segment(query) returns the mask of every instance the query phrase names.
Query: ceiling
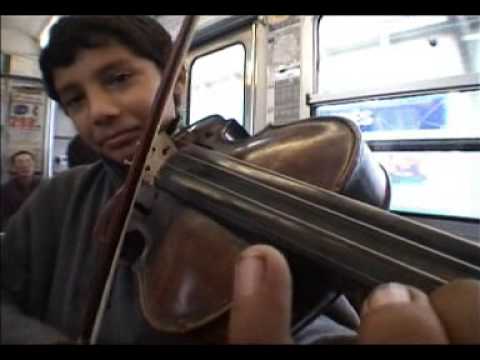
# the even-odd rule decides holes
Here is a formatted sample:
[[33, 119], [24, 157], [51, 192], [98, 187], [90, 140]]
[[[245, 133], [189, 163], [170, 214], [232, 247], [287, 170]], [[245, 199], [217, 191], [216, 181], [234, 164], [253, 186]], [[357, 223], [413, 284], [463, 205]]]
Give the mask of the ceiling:
[[30, 37], [35, 39], [39, 39], [41, 32], [51, 19], [52, 15], [17, 16], [13, 15], [1, 15], [1, 29], [11, 29], [19, 31]]
[[[53, 15], [30, 15], [28, 16], [0, 15], [1, 43], [1, 53], [11, 55], [10, 66], [12, 72], [18, 75], [23, 75], [33, 77], [41, 77], [40, 71], [38, 65], [38, 57], [41, 51], [40, 38], [43, 31], [51, 22], [55, 16]], [[155, 18], [168, 30], [174, 39], [177, 35], [184, 17], [180, 15], [151, 15]], [[197, 29], [210, 25], [228, 16], [201, 16], [197, 25]]]
[[[1, 17], [1, 29], [11, 29], [19, 31], [32, 38], [38, 40], [41, 34], [42, 30], [46, 27], [53, 15], [32, 15], [29, 16], [3, 15]], [[178, 15], [154, 15], [172, 34], [175, 35], [180, 26], [184, 16]], [[230, 16], [201, 16], [199, 20], [199, 27], [202, 27], [216, 21], [229, 17]]]

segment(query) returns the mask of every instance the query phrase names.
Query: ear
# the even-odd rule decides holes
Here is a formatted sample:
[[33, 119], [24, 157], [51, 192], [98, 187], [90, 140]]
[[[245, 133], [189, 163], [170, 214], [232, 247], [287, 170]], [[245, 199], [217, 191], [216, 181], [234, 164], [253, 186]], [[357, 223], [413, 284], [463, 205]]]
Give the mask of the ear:
[[180, 70], [174, 90], [174, 99], [176, 107], [180, 107], [182, 100], [186, 87], [186, 74], [187, 72], [185, 64]]

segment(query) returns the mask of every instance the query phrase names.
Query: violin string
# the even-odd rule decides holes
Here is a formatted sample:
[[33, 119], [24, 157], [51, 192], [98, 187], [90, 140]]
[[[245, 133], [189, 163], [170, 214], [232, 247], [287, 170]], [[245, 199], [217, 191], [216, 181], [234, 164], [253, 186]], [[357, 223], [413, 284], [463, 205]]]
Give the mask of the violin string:
[[[225, 153], [214, 152], [210, 150], [205, 150], [210, 152], [209, 156], [211, 155], [221, 162], [224, 159], [234, 162], [241, 166], [245, 166], [253, 170], [255, 170], [265, 174], [274, 176], [289, 183], [301, 183], [301, 186], [311, 191], [322, 193], [331, 197], [341, 197], [345, 198], [346, 196], [335, 192], [326, 190], [314, 185], [291, 177], [275, 171], [240, 159]], [[401, 217], [402, 222], [422, 227], [440, 234], [446, 235], [456, 241], [476, 247], [480, 250], [480, 245], [475, 242], [444, 230], [433, 227], [426, 224], [420, 224], [417, 222], [407, 218]], [[242, 175], [230, 170], [229, 168], [220, 166], [209, 160], [209, 166], [230, 174], [241, 177]], [[371, 205], [349, 197], [348, 200], [352, 203], [357, 203], [369, 207], [369, 210], [380, 213], [384, 211]], [[242, 178], [263, 187], [265, 184], [253, 178], [244, 177]], [[205, 162], [205, 160], [190, 156], [192, 159]], [[316, 206], [321, 206], [327, 211], [331, 210], [319, 204]], [[389, 213], [390, 216], [401, 218], [397, 215]], [[295, 196], [290, 193], [283, 193], [288, 196]], [[280, 190], [276, 188], [271, 188], [276, 191]], [[197, 145], [197, 147], [204, 149], [203, 147]], [[344, 215], [341, 213], [336, 213], [339, 215]], [[187, 154], [183, 154], [184, 156], [188, 156]], [[297, 198], [300, 200], [303, 198]]]
[[[185, 154], [181, 155], [186, 156], [196, 161], [200, 161], [209, 166], [215, 167], [224, 172], [229, 173], [232, 175], [242, 177], [243, 179], [255, 184], [255, 185], [264, 187], [276, 192], [282, 193], [284, 195], [291, 197], [308, 204], [309, 206], [313, 206], [342, 217], [349, 221], [353, 221], [361, 226], [368, 227], [376, 231], [380, 230], [386, 235], [393, 236], [402, 241], [409, 243], [414, 246], [422, 248], [426, 251], [451, 260], [462, 263], [468, 266], [473, 265], [450, 256], [431, 249], [420, 244], [411, 241], [405, 238], [376, 227], [371, 225], [346, 216], [323, 206], [311, 203], [295, 196], [259, 182], [253, 179], [247, 178], [219, 167], [215, 165], [198, 159]], [[402, 264], [405, 266], [410, 267], [412, 266], [395, 259], [388, 258], [398, 264]], [[241, 195], [233, 191], [232, 193], [237, 196], [241, 196]], [[424, 273], [435, 277], [435, 275], [428, 272]], [[268, 211], [277, 211], [269, 207]], [[358, 246], [358, 244], [354, 242], [353, 246]], [[378, 253], [382, 256], [386, 256], [386, 255]], [[214, 183], [209, 185], [216, 186]], [[349, 239], [342, 238], [344, 241]], [[226, 191], [231, 191], [227, 189], [223, 189]], [[300, 222], [302, 220], [296, 219]], [[169, 166], [173, 166], [170, 163]], [[255, 200], [249, 199], [251, 201]]]
[[[414, 247], [419, 247], [428, 252], [432, 252], [436, 255], [442, 256], [466, 266], [472, 266], [480, 271], [480, 267], [476, 266], [470, 262], [455, 257], [412, 240], [406, 237], [378, 227], [356, 218], [347, 215], [321, 204], [314, 203], [306, 199], [264, 183], [254, 178], [245, 176], [237, 172], [233, 171], [226, 166], [220, 166], [212, 161], [201, 159], [186, 153], [182, 151], [181, 155], [191, 160], [200, 162], [221, 172], [229, 174], [234, 177], [240, 178], [257, 186], [267, 188], [274, 192], [290, 198], [297, 202], [302, 202], [306, 204], [345, 220], [381, 233], [390, 237], [393, 237]], [[241, 165], [273, 175], [291, 182], [299, 182], [299, 180], [280, 174], [268, 169], [264, 169], [258, 166], [251, 166], [251, 164], [223, 153], [214, 153], [217, 157], [232, 161], [237, 165]], [[457, 241], [461, 241], [480, 250], [480, 246], [476, 243], [455, 235], [422, 224], [418, 224], [410, 220], [409, 223], [426, 229], [433, 232], [447, 235]], [[348, 198], [347, 197], [333, 192], [328, 192], [325, 190], [308, 183], [302, 182], [302, 184], [319, 193], [325, 193], [332, 197]], [[376, 211], [380, 210], [372, 206], [353, 199], [347, 198], [352, 203], [357, 203], [363, 206], [366, 206]], [[398, 216], [389, 213], [390, 216]], [[406, 221], [402, 217], [401, 221]]]
[[[295, 223], [300, 224], [305, 228], [313, 229], [317, 233], [322, 234], [338, 240], [345, 244], [347, 244], [384, 261], [392, 263], [400, 267], [425, 277], [434, 282], [438, 285], [445, 284], [447, 280], [394, 258], [351, 240], [344, 236], [329, 231], [284, 212], [266, 205], [248, 197], [246, 197], [234, 191], [204, 179], [193, 176], [189, 173], [181, 169], [176, 168], [169, 164], [168, 167], [173, 169], [179, 173], [183, 173], [188, 177], [194, 178], [197, 181], [202, 182], [207, 185], [207, 187], [220, 189], [222, 191], [229, 193], [238, 199], [244, 200], [247, 203], [252, 203], [272, 214], [275, 214], [281, 218], [287, 219]], [[318, 255], [317, 251], [302, 247], [302, 252], [309, 252], [314, 255]], [[349, 268], [344, 263], [343, 266]]]

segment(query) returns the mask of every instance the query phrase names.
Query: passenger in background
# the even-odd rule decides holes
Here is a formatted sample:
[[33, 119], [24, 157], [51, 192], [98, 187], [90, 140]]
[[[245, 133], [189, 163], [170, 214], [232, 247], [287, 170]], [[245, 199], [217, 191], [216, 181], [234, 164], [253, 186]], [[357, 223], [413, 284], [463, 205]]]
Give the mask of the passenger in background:
[[15, 153], [11, 156], [11, 161], [13, 176], [11, 180], [1, 186], [0, 194], [1, 201], [0, 206], [1, 232], [5, 228], [10, 217], [17, 212], [17, 211], [32, 193], [39, 184], [41, 180], [40, 177], [35, 175], [35, 165], [34, 156], [30, 151], [22, 150]]
[[98, 153], [90, 147], [81, 139], [79, 135], [76, 135], [69, 144], [67, 149], [68, 163], [69, 168], [80, 165], [93, 163], [100, 159], [100, 157]]

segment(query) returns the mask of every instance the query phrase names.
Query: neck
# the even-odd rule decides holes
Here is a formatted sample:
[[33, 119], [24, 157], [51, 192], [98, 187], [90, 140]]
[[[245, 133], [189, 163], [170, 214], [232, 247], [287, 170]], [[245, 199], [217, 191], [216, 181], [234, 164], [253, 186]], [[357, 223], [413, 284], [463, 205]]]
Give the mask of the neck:
[[103, 161], [106, 166], [107, 170], [113, 177], [114, 181], [117, 186], [120, 186], [124, 182], [129, 170], [129, 167], [127, 166], [102, 156]]
[[16, 179], [17, 183], [18, 183], [22, 186], [27, 187], [31, 184], [33, 180], [33, 176], [27, 177], [23, 177], [18, 176]]

